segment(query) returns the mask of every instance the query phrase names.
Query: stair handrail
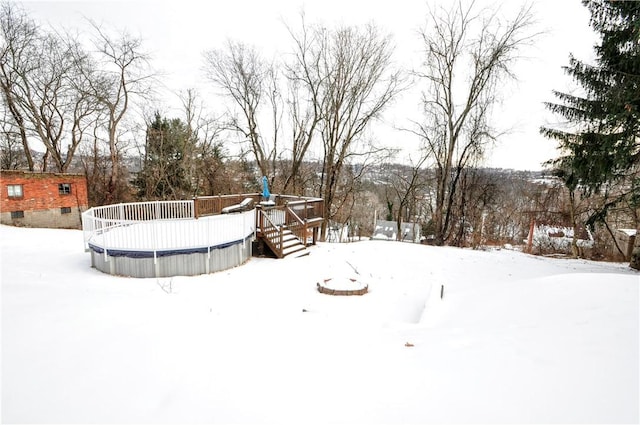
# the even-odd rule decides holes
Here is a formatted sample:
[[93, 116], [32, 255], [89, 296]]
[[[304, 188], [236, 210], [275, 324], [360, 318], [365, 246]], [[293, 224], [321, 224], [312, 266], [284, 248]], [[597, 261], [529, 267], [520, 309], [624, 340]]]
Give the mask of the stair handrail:
[[304, 224], [305, 222], [305, 220], [304, 220], [298, 216], [292, 208], [288, 205], [285, 206], [287, 207], [285, 207], [288, 213], [292, 215], [299, 224]]
[[[307, 244], [307, 232], [308, 230], [307, 221], [300, 218], [296, 212], [287, 204], [285, 207], [287, 216], [292, 216], [295, 223], [293, 227], [289, 227], [293, 234], [306, 246]], [[284, 221], [288, 224], [288, 219]], [[306, 204], [305, 207], [306, 210]]]
[[[283, 257], [283, 228], [275, 224], [267, 214], [262, 209], [258, 209], [260, 229], [264, 239], [279, 259]], [[277, 240], [270, 235], [277, 234]], [[269, 229], [274, 229], [274, 231], [269, 231]], [[266, 221], [268, 225], [265, 225], [265, 221]]]

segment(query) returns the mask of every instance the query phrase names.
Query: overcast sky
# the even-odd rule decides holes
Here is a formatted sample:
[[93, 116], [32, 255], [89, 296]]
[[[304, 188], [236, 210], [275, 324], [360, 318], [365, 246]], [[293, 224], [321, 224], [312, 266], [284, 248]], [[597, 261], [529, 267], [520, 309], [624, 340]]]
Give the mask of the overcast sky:
[[[176, 92], [189, 88], [208, 86], [202, 72], [204, 51], [222, 47], [228, 37], [255, 45], [268, 57], [288, 49], [289, 41], [284, 23], [297, 24], [300, 11], [304, 9], [308, 22], [321, 22], [328, 26], [335, 24], [362, 24], [372, 21], [392, 35], [396, 45], [396, 62], [407, 67], [418, 66], [420, 45], [416, 33], [424, 25], [427, 5], [450, 4], [450, 0], [398, 0], [394, 1], [364, 0], [258, 0], [198, 1], [194, 0], [156, 1], [22, 1], [31, 16], [42, 23], [81, 29], [86, 27], [86, 17], [110, 27], [124, 29], [143, 38], [145, 48], [152, 54], [154, 67], [165, 74], [163, 80], [169, 89]], [[539, 127], [558, 119], [545, 111], [542, 102], [553, 101], [552, 90], [566, 91], [572, 89], [572, 84], [560, 68], [567, 64], [570, 52], [580, 59], [590, 60], [596, 39], [588, 24], [589, 13], [579, 0], [533, 0], [532, 7], [540, 34], [534, 45], [522, 52], [525, 57], [515, 66], [518, 84], [504, 84], [505, 103], [495, 113], [494, 119], [498, 127], [512, 130], [502, 137], [487, 158], [486, 165], [504, 168], [527, 169], [541, 169], [541, 163], [556, 156], [554, 150], [556, 143], [539, 135]], [[382, 138], [396, 140], [410, 150], [419, 142], [407, 134], [386, 130], [394, 126], [407, 127], [406, 117], [418, 109], [414, 98], [405, 95], [386, 116], [386, 129], [380, 132]], [[520, 0], [499, 1], [475, 0], [478, 6], [500, 7], [507, 15], [524, 3]]]

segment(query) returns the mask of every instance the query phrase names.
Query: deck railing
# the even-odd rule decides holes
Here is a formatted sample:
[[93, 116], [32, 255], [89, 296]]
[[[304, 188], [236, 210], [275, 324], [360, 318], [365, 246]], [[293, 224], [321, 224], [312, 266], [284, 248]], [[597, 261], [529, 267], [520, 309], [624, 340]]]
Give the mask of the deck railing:
[[[227, 242], [246, 237], [252, 233], [270, 240], [275, 249], [282, 249], [282, 231], [287, 228], [296, 235], [301, 242], [308, 244], [308, 239], [311, 235], [315, 244], [318, 227], [322, 222], [324, 203], [321, 198], [306, 198], [284, 195], [274, 195], [275, 203], [261, 204], [262, 196], [258, 193], [197, 197], [192, 200], [142, 202], [111, 205], [91, 208], [82, 214], [83, 230], [85, 249], [92, 243], [106, 249], [119, 249], [149, 251], [185, 249], [204, 246], [211, 246], [221, 239]], [[251, 198], [256, 205], [256, 212], [250, 211], [238, 214], [221, 214], [224, 208], [240, 203], [247, 198]], [[214, 220], [196, 220], [213, 215], [222, 215]], [[166, 221], [162, 226], [153, 224]]]
[[154, 201], [152, 202], [124, 203], [90, 208], [90, 209], [82, 213], [83, 232], [85, 248], [88, 248], [89, 241], [96, 236], [119, 227], [129, 226], [135, 223], [156, 220], [173, 220], [194, 219], [194, 205], [193, 201]]
[[255, 220], [253, 211], [236, 214], [222, 215], [205, 220], [195, 220], [193, 199], [188, 201], [161, 201], [111, 205], [91, 208], [82, 214], [85, 249], [91, 244], [105, 251], [114, 250], [156, 252], [208, 247], [244, 239], [255, 233]]
[[277, 205], [288, 206], [300, 219], [305, 220], [322, 219], [324, 212], [324, 202], [322, 198], [308, 198], [286, 195], [280, 195], [278, 198], [279, 202], [276, 203]]
[[247, 194], [219, 195], [217, 196], [203, 196], [195, 197], [193, 201], [194, 203], [194, 212], [195, 218], [198, 218], [206, 216], [220, 214], [224, 208], [240, 204], [245, 198], [251, 198], [256, 203], [260, 202], [261, 198], [261, 194], [257, 193], [249, 193]]
[[[254, 204], [259, 205], [263, 199], [261, 193], [247, 193], [245, 194], [224, 195], [210, 196], [202, 196], [194, 198], [194, 212], [195, 218], [211, 215], [220, 214], [224, 208], [239, 204], [247, 198], [251, 198]], [[324, 211], [324, 201], [320, 198], [310, 198], [288, 195], [273, 195], [274, 207], [283, 210], [287, 206], [294, 210], [303, 220], [322, 218]]]

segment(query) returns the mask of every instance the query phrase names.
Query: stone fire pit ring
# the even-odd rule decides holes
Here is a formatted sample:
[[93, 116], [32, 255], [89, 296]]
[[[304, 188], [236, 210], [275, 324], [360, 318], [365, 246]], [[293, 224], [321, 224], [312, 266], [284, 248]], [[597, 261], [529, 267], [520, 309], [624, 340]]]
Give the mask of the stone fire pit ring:
[[368, 285], [354, 278], [338, 277], [340, 278], [327, 278], [320, 282], [317, 282], [317, 288], [320, 293], [337, 296], [365, 295], [368, 291]]

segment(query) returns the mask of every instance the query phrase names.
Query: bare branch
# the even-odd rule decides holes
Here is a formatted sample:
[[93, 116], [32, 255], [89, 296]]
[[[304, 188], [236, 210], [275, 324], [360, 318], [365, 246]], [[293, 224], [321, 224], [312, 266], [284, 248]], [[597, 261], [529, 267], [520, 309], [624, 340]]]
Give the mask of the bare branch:
[[489, 125], [491, 108], [497, 101], [498, 82], [514, 76], [510, 69], [518, 55], [518, 50], [535, 36], [528, 31], [532, 23], [531, 8], [525, 5], [512, 19], [501, 22], [497, 11], [482, 10], [476, 13], [474, 3], [465, 8], [460, 2], [449, 9], [430, 10], [428, 16], [431, 26], [420, 31], [424, 47], [423, 68], [414, 74], [426, 82], [422, 100], [425, 122], [413, 124], [417, 128], [412, 132], [420, 137], [426, 150], [433, 156], [437, 167], [436, 179], [437, 183], [435, 217], [436, 243], [443, 244], [447, 236], [455, 194], [462, 171], [468, 164], [482, 157], [487, 144], [495, 140], [496, 135]]

